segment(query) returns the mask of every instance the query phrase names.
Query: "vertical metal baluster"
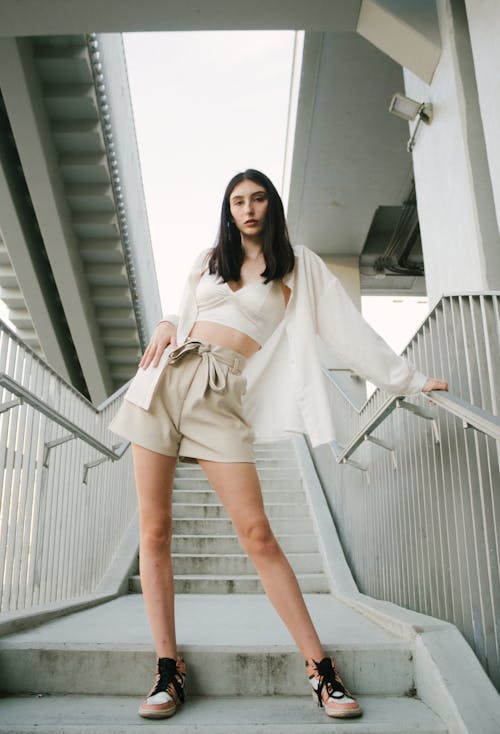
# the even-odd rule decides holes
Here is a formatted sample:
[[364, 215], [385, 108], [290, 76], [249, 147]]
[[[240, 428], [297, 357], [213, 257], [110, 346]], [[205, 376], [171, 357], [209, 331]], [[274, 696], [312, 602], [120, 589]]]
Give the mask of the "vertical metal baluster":
[[[8, 468], [8, 473], [6, 480], [10, 486], [10, 504], [7, 528], [7, 539], [5, 559], [4, 584], [4, 595], [8, 609], [15, 609], [17, 579], [14, 577], [13, 570], [17, 528], [17, 520], [21, 498], [20, 494], [21, 490], [19, 472], [19, 465], [22, 458], [19, 446], [19, 430], [23, 426], [22, 405], [9, 411], [10, 417], [10, 422], [8, 440], [8, 448], [6, 464]], [[22, 357], [15, 343], [11, 345], [8, 370], [18, 381], [22, 374]]]
[[[443, 412], [440, 422], [441, 438], [441, 444], [439, 454], [439, 461], [436, 466], [436, 479], [435, 489], [440, 510], [439, 521], [439, 526], [442, 560], [442, 581], [445, 599], [445, 606], [443, 612], [443, 619], [450, 621], [454, 619], [455, 611], [460, 605], [457, 601], [453, 580], [459, 577], [458, 562], [456, 547], [454, 539], [456, 535], [456, 509], [453, 494], [447, 491], [447, 485], [454, 473], [454, 468], [450, 458], [452, 453], [456, 452], [456, 447], [453, 441], [451, 425], [454, 421], [452, 417]], [[444, 299], [441, 310], [442, 318], [442, 326], [440, 336], [441, 356], [440, 360], [443, 378], [451, 380], [451, 344], [454, 340], [454, 336], [451, 330], [449, 299]]]
[[[13, 492], [10, 469], [8, 461], [10, 455], [8, 450], [9, 446], [10, 410], [0, 413], [0, 446], [2, 453], [2, 482], [0, 496], [0, 611], [8, 611], [10, 607], [6, 584], [4, 583], [5, 563], [7, 551], [9, 520]], [[4, 332], [0, 330], [0, 357], [2, 366], [6, 364], [9, 351], [9, 343]], [[7, 392], [4, 388], [0, 388], [0, 405], [9, 402], [11, 398], [11, 394]]]
[[[39, 546], [40, 522], [41, 508], [40, 510], [41, 495], [43, 491], [43, 484], [44, 470], [42, 466], [43, 460], [44, 438], [46, 428], [47, 418], [40, 413], [37, 425], [35, 454], [34, 458], [35, 466], [35, 472], [33, 480], [33, 497], [30, 546], [27, 580], [27, 595], [25, 603], [25, 609], [35, 605], [34, 599], [37, 592], [37, 566], [38, 560], [37, 553]], [[46, 384], [49, 378], [48, 372], [38, 367], [39, 380], [38, 378], [39, 395], [45, 395]]]
[[[439, 555], [439, 543], [435, 527], [436, 510], [434, 493], [430, 489], [433, 484], [433, 475], [431, 467], [435, 459], [437, 447], [433, 440], [429, 441], [426, 430], [417, 432], [418, 450], [415, 461], [417, 466], [421, 466], [421, 505], [424, 531], [421, 540], [424, 569], [422, 584], [425, 591], [425, 608], [428, 614], [437, 616], [443, 605], [443, 594], [441, 585], [438, 580], [438, 572], [435, 560]], [[439, 375], [436, 319], [439, 312], [439, 307], [428, 320], [428, 340], [422, 344], [422, 351], [425, 356], [426, 372], [430, 375]]]
[[[18, 435], [18, 462], [20, 498], [16, 523], [17, 527], [13, 563], [13, 577], [15, 581], [12, 594], [13, 602], [16, 609], [23, 605], [26, 594], [26, 578], [27, 556], [29, 549], [29, 530], [31, 523], [30, 516], [31, 512], [33, 488], [30, 467], [31, 469], [34, 443], [33, 439], [36, 429], [37, 417], [29, 406], [22, 405]], [[23, 372], [23, 381], [33, 389], [36, 376], [36, 365], [32, 364], [31, 355], [21, 353], [21, 358], [24, 357]]]

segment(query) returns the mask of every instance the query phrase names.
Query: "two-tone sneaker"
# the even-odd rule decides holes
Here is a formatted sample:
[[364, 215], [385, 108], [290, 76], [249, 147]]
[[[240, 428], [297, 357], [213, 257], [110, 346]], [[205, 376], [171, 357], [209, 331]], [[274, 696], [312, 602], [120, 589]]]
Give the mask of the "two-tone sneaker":
[[325, 712], [329, 717], [340, 718], [348, 718], [360, 716], [362, 712], [361, 707], [344, 685], [335, 667], [333, 659], [326, 657], [318, 663], [312, 659], [306, 662], [306, 668], [310, 683], [313, 689], [313, 699], [317, 698], [319, 706], [324, 708]]
[[155, 684], [141, 705], [138, 712], [141, 717], [156, 719], [168, 718], [174, 715], [178, 706], [185, 701], [185, 686], [186, 670], [184, 661], [180, 656], [176, 659], [170, 658], [159, 658], [158, 663]]

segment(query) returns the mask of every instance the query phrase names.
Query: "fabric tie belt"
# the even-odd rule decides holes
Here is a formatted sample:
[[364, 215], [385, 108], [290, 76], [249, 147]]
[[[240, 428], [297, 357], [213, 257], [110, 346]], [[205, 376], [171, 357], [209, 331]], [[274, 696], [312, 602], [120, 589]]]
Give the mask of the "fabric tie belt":
[[197, 341], [190, 341], [177, 347], [170, 352], [167, 359], [167, 364], [172, 364], [181, 358], [183, 354], [193, 351], [201, 355], [203, 364], [207, 367], [208, 378], [207, 383], [214, 392], [219, 393], [223, 393], [226, 388], [226, 375], [220, 364], [222, 363], [228, 365], [232, 373], [237, 374], [241, 374], [241, 369], [245, 361], [244, 357], [236, 357], [228, 358], [218, 352], [219, 347], [217, 345], [207, 344]]

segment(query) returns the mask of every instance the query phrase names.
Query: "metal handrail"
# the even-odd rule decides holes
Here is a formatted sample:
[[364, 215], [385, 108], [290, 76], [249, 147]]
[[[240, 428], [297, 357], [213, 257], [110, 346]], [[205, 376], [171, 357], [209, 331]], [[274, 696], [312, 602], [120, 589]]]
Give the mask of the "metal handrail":
[[500, 418], [483, 409], [445, 391], [433, 391], [426, 394], [435, 404], [460, 418], [464, 424], [464, 428], [471, 427], [478, 431], [494, 438], [500, 441]]
[[[424, 394], [431, 402], [461, 419], [465, 428], [471, 427], [500, 441], [500, 418], [491, 413], [460, 398], [446, 391], [432, 391]], [[387, 418], [395, 409], [400, 408], [409, 410], [428, 420], [435, 420], [435, 416], [431, 410], [407, 402], [403, 396], [392, 396], [384, 402], [367, 423], [362, 427], [345, 447], [341, 446], [335, 441], [330, 442], [330, 446], [334, 454], [337, 463], [347, 463], [350, 457]], [[328, 370], [322, 369], [335, 387], [344, 394]]]
[[5, 407], [13, 407], [22, 403], [28, 404], [35, 409], [70, 432], [73, 436], [79, 438], [108, 459], [114, 461], [121, 458], [126, 451], [130, 443], [126, 441], [119, 445], [117, 450], [111, 449], [75, 424], [23, 386], [5, 373], [0, 373], [0, 385], [19, 398], [18, 402], [13, 402]]

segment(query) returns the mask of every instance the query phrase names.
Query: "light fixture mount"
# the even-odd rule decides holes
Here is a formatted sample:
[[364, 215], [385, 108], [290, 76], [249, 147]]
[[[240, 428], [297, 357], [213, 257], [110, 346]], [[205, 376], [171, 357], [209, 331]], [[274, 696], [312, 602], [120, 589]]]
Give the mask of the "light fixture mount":
[[410, 153], [413, 150], [417, 131], [421, 122], [428, 125], [432, 122], [433, 114], [433, 107], [431, 103], [420, 103], [398, 92], [393, 95], [389, 108], [389, 112], [408, 121], [418, 118], [411, 137], [407, 144], [407, 149]]

